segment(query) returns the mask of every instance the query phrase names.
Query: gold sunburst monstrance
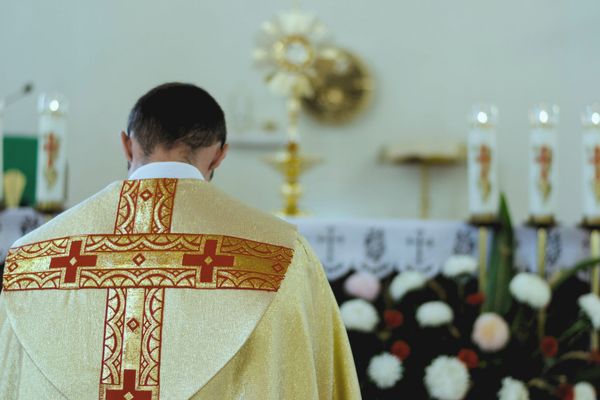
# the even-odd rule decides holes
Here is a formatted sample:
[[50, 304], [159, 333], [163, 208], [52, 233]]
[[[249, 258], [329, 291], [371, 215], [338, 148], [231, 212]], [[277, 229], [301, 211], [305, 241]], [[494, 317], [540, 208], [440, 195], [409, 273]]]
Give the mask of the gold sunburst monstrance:
[[327, 32], [323, 24], [312, 15], [295, 10], [283, 13], [262, 25], [257, 46], [254, 52], [254, 58], [260, 67], [265, 70], [265, 78], [268, 86], [274, 93], [287, 98], [288, 128], [289, 143], [283, 152], [267, 158], [266, 162], [284, 175], [285, 181], [281, 189], [284, 200], [284, 209], [279, 213], [288, 216], [295, 216], [301, 214], [298, 203], [302, 190], [299, 180], [301, 174], [317, 162], [316, 158], [302, 155], [299, 148], [298, 122], [302, 98], [312, 96], [313, 92], [312, 83], [316, 75], [315, 62], [326, 48], [325, 43]]

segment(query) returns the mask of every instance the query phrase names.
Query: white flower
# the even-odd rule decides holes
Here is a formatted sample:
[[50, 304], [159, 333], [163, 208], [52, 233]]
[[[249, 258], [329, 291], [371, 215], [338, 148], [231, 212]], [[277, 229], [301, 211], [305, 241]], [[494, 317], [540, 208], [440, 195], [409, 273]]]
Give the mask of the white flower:
[[353, 299], [342, 304], [340, 308], [342, 319], [347, 329], [365, 332], [371, 332], [379, 322], [379, 318], [376, 310], [374, 306], [366, 301], [361, 299]]
[[390, 286], [390, 293], [392, 297], [395, 301], [400, 301], [407, 293], [411, 291], [420, 289], [424, 286], [426, 282], [426, 278], [420, 273], [416, 271], [407, 271], [401, 273], [394, 278]]
[[435, 399], [442, 400], [462, 400], [466, 395], [470, 384], [470, 380], [467, 368], [461, 361], [454, 357], [443, 356], [439, 356], [426, 368], [424, 381], [429, 395]]
[[442, 269], [442, 274], [449, 278], [453, 278], [457, 277], [461, 275], [471, 275], [475, 273], [477, 269], [477, 261], [473, 257], [466, 255], [454, 255], [447, 259]]
[[511, 280], [509, 288], [511, 293], [515, 299], [530, 306], [535, 309], [540, 309], [546, 307], [550, 301], [551, 295], [551, 291], [549, 285], [545, 280], [534, 274], [528, 273], [519, 273]]
[[453, 320], [453, 311], [446, 303], [439, 301], [433, 301], [422, 304], [417, 310], [416, 319], [421, 327], [434, 327], [451, 323]]
[[524, 383], [518, 380], [514, 379], [510, 377], [507, 377], [502, 380], [502, 386], [498, 394], [498, 400], [529, 400], [529, 394], [527, 389]]
[[596, 294], [590, 293], [579, 297], [578, 304], [588, 317], [592, 323], [595, 329], [600, 329], [600, 298]]
[[574, 386], [574, 400], [593, 400], [597, 399], [596, 394], [594, 387], [590, 384], [586, 382], [580, 382]]
[[384, 389], [393, 387], [398, 381], [402, 379], [403, 371], [403, 367], [401, 361], [392, 354], [385, 352], [372, 358], [369, 364], [367, 371], [369, 377], [379, 388]]

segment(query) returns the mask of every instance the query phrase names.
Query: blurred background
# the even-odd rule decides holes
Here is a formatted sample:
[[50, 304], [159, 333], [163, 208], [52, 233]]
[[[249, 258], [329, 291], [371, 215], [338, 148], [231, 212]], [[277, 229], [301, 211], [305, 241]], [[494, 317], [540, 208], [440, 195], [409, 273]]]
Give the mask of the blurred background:
[[[597, 50], [599, 2], [592, 0], [573, 2], [539, 0], [482, 2], [477, 0], [429, 1], [303, 0], [298, 7], [317, 15], [330, 31], [336, 44], [350, 50], [366, 63], [373, 80], [372, 100], [361, 114], [343, 125], [325, 125], [302, 114], [300, 121], [301, 145], [306, 152], [323, 157], [324, 162], [302, 178], [306, 193], [301, 205], [316, 216], [415, 217], [419, 215], [420, 169], [379, 163], [379, 151], [385, 146], [439, 136], [465, 141], [468, 130], [467, 115], [473, 103], [491, 102], [500, 109], [497, 130], [500, 188], [507, 193], [517, 221], [527, 217], [527, 152], [529, 128], [527, 113], [531, 106], [542, 101], [560, 105], [558, 220], [574, 223], [581, 218], [580, 145], [580, 110], [600, 97], [600, 54]], [[298, 3], [272, 0], [191, 2], [186, 0], [163, 2], [105, 0], [101, 2], [14, 0], [0, 1], [0, 94], [12, 93], [28, 81], [35, 82], [35, 93], [4, 110], [4, 133], [36, 135], [38, 127], [37, 94], [59, 90], [69, 101], [68, 128], [68, 206], [77, 203], [114, 180], [125, 178], [125, 164], [117, 137], [135, 100], [153, 86], [168, 81], [194, 82], [210, 91], [226, 109], [230, 133], [259, 132], [266, 125], [277, 131], [286, 130], [285, 100], [271, 94], [253, 63], [252, 54], [260, 24]], [[281, 202], [278, 190], [282, 177], [260, 160], [270, 150], [254, 146], [233, 146], [228, 160], [217, 173], [215, 183], [230, 194], [266, 211], [278, 209]], [[467, 217], [466, 166], [431, 169], [431, 217], [442, 220]]]

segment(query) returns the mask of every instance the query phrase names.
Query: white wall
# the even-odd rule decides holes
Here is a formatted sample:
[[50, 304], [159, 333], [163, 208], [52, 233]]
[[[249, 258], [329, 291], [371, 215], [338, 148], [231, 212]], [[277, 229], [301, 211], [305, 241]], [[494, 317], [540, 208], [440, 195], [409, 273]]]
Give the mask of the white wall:
[[[316, 12], [333, 32], [337, 43], [360, 54], [370, 66], [378, 82], [373, 102], [367, 114], [345, 127], [323, 127], [305, 118], [302, 128], [305, 150], [325, 156], [328, 162], [306, 176], [307, 195], [303, 204], [317, 215], [389, 217], [413, 217], [418, 215], [418, 171], [405, 167], [381, 166], [376, 161], [381, 144], [419, 135], [443, 135], [463, 137], [466, 133], [465, 115], [473, 102], [492, 101], [500, 107], [499, 145], [501, 153], [501, 186], [507, 192], [517, 219], [524, 219], [527, 211], [526, 148], [528, 137], [527, 109], [539, 101], [557, 102], [563, 108], [560, 129], [560, 219], [571, 222], [580, 219], [579, 112], [587, 103], [600, 100], [600, 54], [598, 50], [600, 3], [596, 0], [563, 1], [537, 0], [513, 0], [493, 1], [303, 0], [302, 8]], [[168, 1], [128, 0], [78, 1], [72, 0], [0, 0], [0, 93], [9, 93], [27, 80], [35, 81], [38, 91], [60, 90], [71, 100], [69, 157], [71, 169], [68, 203], [74, 204], [113, 180], [123, 178], [125, 169], [116, 134], [124, 127], [127, 113], [137, 97], [155, 84], [175, 80], [195, 82], [207, 88], [227, 109], [241, 86], [255, 96], [254, 110], [262, 115], [282, 113], [281, 103], [266, 92], [259, 73], [253, 69], [250, 54], [259, 24], [294, 3], [273, 0], [229, 1], [172, 0]], [[253, 150], [233, 150], [226, 165], [218, 172], [216, 183], [231, 194], [267, 211], [279, 207], [278, 176], [257, 160], [264, 152]], [[466, 216], [465, 169], [435, 171], [432, 216], [440, 219]], [[6, 131], [35, 132], [37, 125], [34, 96], [8, 109], [5, 116]]]

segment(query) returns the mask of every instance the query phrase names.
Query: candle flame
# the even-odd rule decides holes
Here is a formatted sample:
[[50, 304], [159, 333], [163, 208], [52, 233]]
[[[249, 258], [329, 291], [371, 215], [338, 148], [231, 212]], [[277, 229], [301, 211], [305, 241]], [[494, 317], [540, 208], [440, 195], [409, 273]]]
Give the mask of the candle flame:
[[54, 112], [58, 111], [59, 107], [59, 103], [58, 100], [53, 100], [49, 103], [49, 107], [50, 111]]
[[486, 124], [488, 121], [488, 116], [485, 112], [481, 111], [477, 113], [477, 121], [482, 124]]

